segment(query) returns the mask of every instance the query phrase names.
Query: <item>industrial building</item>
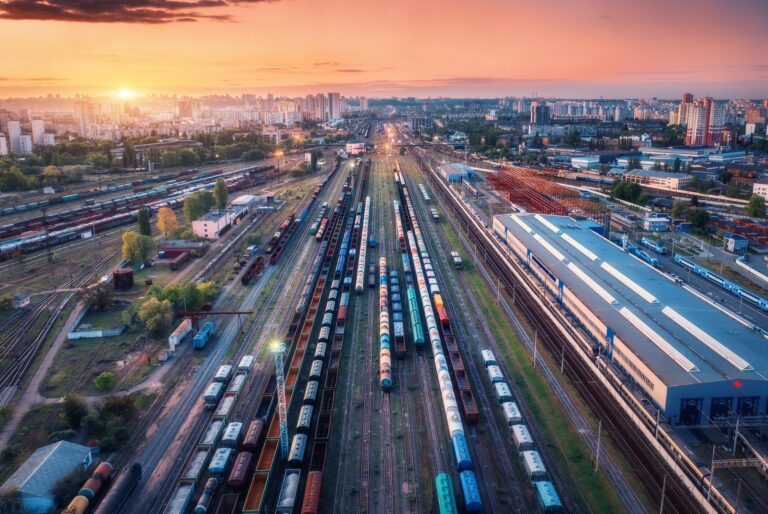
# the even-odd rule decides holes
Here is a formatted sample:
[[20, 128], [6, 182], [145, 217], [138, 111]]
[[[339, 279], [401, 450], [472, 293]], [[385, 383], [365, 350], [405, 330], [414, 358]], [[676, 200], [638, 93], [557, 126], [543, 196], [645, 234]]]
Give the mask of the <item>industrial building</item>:
[[672, 173], [660, 171], [646, 170], [633, 170], [628, 172], [624, 176], [624, 180], [648, 186], [655, 186], [673, 189], [681, 189], [687, 187], [691, 182], [693, 178], [691, 175], [680, 173]]
[[212, 210], [198, 219], [193, 221], [192, 226], [193, 232], [196, 236], [211, 240], [215, 240], [229, 228], [230, 226], [239, 222], [241, 218], [247, 214], [247, 206], [234, 206], [230, 209]]
[[0, 492], [17, 491], [20, 499], [23, 512], [38, 513], [48, 512], [55, 507], [54, 500], [53, 488], [57, 481], [73, 472], [80, 466], [87, 470], [92, 463], [92, 457], [91, 448], [67, 441], [59, 442], [38, 448], [6, 481], [0, 488]]
[[494, 232], [526, 269], [543, 284], [561, 308], [568, 312], [593, 340], [592, 352], [609, 361], [675, 424], [694, 425], [710, 422], [712, 418], [731, 416], [753, 416], [765, 414], [768, 400], [768, 356], [764, 337], [691, 290], [675, 281], [569, 217], [555, 216], [504, 214], [493, 217]]
[[457, 163], [452, 163], [448, 164], [444, 164], [438, 168], [438, 172], [443, 179], [449, 183], [460, 183], [473, 177], [474, 173], [472, 169], [465, 165]]

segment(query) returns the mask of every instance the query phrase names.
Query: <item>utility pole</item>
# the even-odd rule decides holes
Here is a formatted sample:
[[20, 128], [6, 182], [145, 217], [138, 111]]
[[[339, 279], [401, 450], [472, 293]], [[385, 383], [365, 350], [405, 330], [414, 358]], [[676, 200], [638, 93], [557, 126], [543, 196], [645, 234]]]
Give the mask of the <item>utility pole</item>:
[[597, 471], [598, 469], [600, 450], [600, 444], [602, 423], [600, 419], [599, 421], [597, 439], [596, 451], [595, 454], [595, 466], [594, 470]]
[[711, 496], [711, 492], [713, 487], [713, 483], [715, 472], [714, 462], [716, 449], [716, 445], [713, 445], [711, 462], [710, 471], [711, 469], [710, 476], [709, 485], [707, 495], [707, 501], [709, 502]]
[[539, 330], [535, 329], [534, 337], [533, 352], [533, 356], [532, 367], [536, 367], [537, 347], [537, 337], [538, 331]]
[[662, 490], [659, 514], [663, 514], [663, 510], [665, 501], [665, 495], [666, 485], [667, 475], [665, 474], [663, 478]]
[[561, 375], [563, 374], [564, 370], [564, 356], [565, 344], [563, 341], [563, 345], [561, 347], [561, 354], [560, 371]]
[[284, 359], [284, 348], [282, 344], [276, 343], [273, 348], [275, 363], [275, 368], [277, 387], [280, 430], [280, 440], [281, 452], [283, 459], [287, 459], [289, 451], [287, 420], [287, 408], [285, 394]]

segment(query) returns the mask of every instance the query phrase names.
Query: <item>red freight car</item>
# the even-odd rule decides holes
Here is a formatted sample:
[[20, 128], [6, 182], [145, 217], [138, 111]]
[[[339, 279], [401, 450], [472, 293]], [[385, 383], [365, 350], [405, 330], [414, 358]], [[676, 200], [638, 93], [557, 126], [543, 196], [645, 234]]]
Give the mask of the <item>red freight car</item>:
[[320, 495], [322, 483], [322, 471], [312, 471], [308, 474], [304, 496], [301, 509], [301, 514], [316, 514], [319, 512], [320, 500]]
[[190, 256], [190, 252], [185, 251], [173, 259], [170, 263], [170, 269], [175, 271], [179, 269], [188, 261]]
[[253, 461], [253, 455], [251, 452], [243, 451], [238, 454], [232, 467], [227, 483], [230, 488], [238, 490], [243, 488], [249, 481], [250, 473]]
[[264, 421], [261, 419], [254, 419], [249, 423], [242, 445], [243, 450], [251, 452], [256, 452], [259, 448], [264, 430]]

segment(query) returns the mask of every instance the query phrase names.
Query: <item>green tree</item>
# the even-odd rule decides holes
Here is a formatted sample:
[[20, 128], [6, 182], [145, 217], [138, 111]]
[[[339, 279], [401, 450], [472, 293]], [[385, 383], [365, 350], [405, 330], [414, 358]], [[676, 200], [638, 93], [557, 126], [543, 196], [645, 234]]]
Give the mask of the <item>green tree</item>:
[[678, 219], [683, 217], [690, 206], [688, 202], [684, 200], [674, 200], [670, 215], [673, 218]]
[[146, 262], [156, 246], [155, 242], [151, 237], [142, 235], [134, 231], [128, 231], [123, 234], [122, 239], [122, 251], [124, 259], [136, 263], [142, 263]]
[[151, 236], [150, 213], [150, 209], [147, 207], [142, 207], [138, 209], [137, 221], [138, 229], [140, 234], [147, 236]]
[[63, 420], [70, 428], [75, 429], [80, 428], [82, 420], [88, 413], [87, 407], [82, 397], [70, 393], [65, 396], [61, 416]]
[[688, 218], [692, 225], [698, 228], [704, 228], [707, 224], [709, 220], [709, 213], [704, 209], [695, 208], [691, 208], [688, 212]]
[[150, 334], [155, 335], [160, 335], [169, 328], [173, 318], [173, 304], [168, 300], [159, 301], [157, 298], [149, 298], [140, 306], [138, 314], [138, 318], [144, 325]]
[[208, 212], [215, 203], [214, 195], [209, 191], [198, 191], [185, 197], [183, 210], [187, 223], [190, 224], [204, 214]]
[[748, 216], [760, 218], [764, 218], [766, 215], [766, 205], [765, 200], [762, 196], [756, 195], [752, 195], [750, 198], [746, 207], [746, 212]]
[[85, 288], [82, 293], [82, 298], [85, 304], [94, 310], [102, 312], [108, 309], [112, 304], [112, 300], [113, 288], [106, 283], [100, 282], [96, 284]]
[[680, 158], [675, 158], [673, 166], [673, 171], [676, 172], [680, 172], [681, 168], [681, 163], [682, 165]]
[[138, 412], [138, 407], [134, 398], [130, 396], [122, 396], [110, 395], [103, 399], [98, 409], [99, 417], [103, 422], [107, 422], [116, 419], [126, 422], [134, 420]]
[[216, 181], [214, 191], [214, 195], [217, 209], [225, 209], [227, 206], [228, 198], [228, 194], [225, 182], [223, 178], [218, 178]]
[[113, 389], [115, 385], [116, 381], [116, 376], [114, 372], [108, 371], [104, 371], [97, 376], [94, 381], [95, 386], [98, 390], [105, 391]]
[[726, 192], [726, 196], [733, 197], [738, 197], [741, 191], [740, 185], [736, 180], [732, 180], [727, 183]]
[[181, 302], [184, 308], [188, 311], [197, 311], [202, 307], [203, 301], [203, 295], [198, 286], [194, 282], [190, 282], [182, 288], [181, 295]]

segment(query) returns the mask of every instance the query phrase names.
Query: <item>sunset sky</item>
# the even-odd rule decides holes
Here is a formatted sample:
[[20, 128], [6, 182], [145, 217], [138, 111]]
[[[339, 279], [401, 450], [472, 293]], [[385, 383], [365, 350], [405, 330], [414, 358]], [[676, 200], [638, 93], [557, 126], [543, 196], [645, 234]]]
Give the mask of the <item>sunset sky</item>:
[[583, 97], [678, 96], [684, 91], [721, 97], [768, 97], [768, 0], [546, 0], [537, 2], [512, 0], [434, 1], [420, 0], [285, 0], [263, 1], [202, 0], [31, 0], [0, 0], [0, 96], [115, 92], [122, 87], [142, 93], [252, 93], [301, 94], [334, 90], [346, 95], [389, 96], [460, 96], [543, 95]]

